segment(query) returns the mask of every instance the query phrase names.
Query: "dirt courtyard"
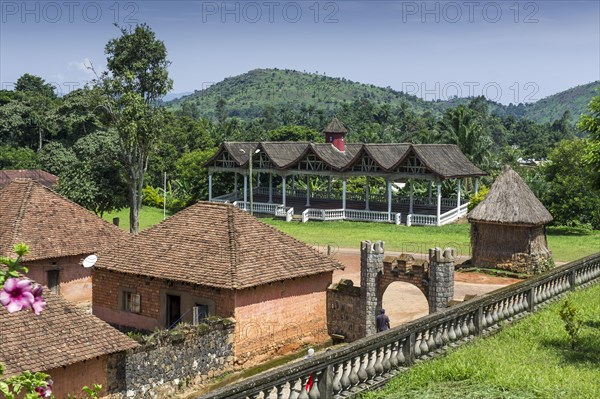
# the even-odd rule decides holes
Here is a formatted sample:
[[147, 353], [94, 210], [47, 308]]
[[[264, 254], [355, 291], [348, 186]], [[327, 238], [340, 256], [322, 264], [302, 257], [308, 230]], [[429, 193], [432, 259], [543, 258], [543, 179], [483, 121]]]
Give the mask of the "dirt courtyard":
[[[395, 282], [388, 287], [383, 298], [383, 307], [390, 319], [392, 327], [408, 322], [428, 314], [428, 303], [426, 298], [418, 288], [409, 283]], [[466, 295], [480, 295], [520, 281], [520, 280], [511, 278], [497, 277], [479, 273], [469, 273], [455, 272], [455, 292], [454, 299], [462, 301]], [[334, 271], [333, 282], [337, 282], [342, 278], [353, 280], [355, 286], [360, 286], [360, 251], [352, 249], [341, 249], [331, 256], [345, 266], [345, 270]], [[419, 263], [426, 260], [425, 255], [418, 255]], [[389, 255], [399, 255], [399, 253], [385, 252]]]

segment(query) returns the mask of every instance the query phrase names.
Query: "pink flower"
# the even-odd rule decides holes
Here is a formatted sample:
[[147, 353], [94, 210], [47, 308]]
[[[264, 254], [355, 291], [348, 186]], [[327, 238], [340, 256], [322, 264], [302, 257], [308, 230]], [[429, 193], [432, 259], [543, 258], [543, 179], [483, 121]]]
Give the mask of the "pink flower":
[[32, 305], [34, 301], [34, 296], [32, 292], [32, 285], [31, 281], [23, 279], [22, 280], [15, 278], [10, 278], [5, 281], [3, 289], [0, 293], [0, 303], [7, 307], [8, 312], [11, 313], [25, 309], [29, 309]]
[[35, 314], [38, 315], [43, 311], [46, 306], [46, 303], [42, 295], [44, 289], [41, 285], [37, 284], [35, 284], [32, 290], [32, 293], [34, 297], [34, 300], [31, 306]]
[[46, 382], [46, 386], [44, 387], [39, 387], [35, 388], [35, 392], [38, 393], [39, 397], [42, 398], [46, 398], [51, 396], [52, 394], [52, 389], [53, 381], [49, 378]]

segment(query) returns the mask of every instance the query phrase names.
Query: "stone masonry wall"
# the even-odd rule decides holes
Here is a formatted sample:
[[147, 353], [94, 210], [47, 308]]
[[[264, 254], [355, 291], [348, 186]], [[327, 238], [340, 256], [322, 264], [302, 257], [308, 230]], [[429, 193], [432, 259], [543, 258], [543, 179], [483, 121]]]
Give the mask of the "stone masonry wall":
[[327, 314], [328, 332], [335, 340], [339, 339], [348, 342], [352, 342], [365, 336], [365, 326], [364, 319], [362, 315], [362, 300], [360, 287], [354, 286], [352, 281], [347, 279], [343, 279], [338, 283], [334, 284], [327, 292]]
[[442, 253], [440, 248], [429, 249], [429, 293], [428, 297], [430, 314], [448, 307], [449, 302], [454, 298], [454, 263], [456, 252], [454, 248], [448, 248]]
[[117, 371], [109, 374], [108, 385], [113, 393], [112, 398], [160, 398], [175, 395], [178, 390], [190, 384], [197, 384], [234, 368], [233, 342], [235, 323], [229, 319], [211, 319], [205, 323], [195, 326], [181, 326], [169, 331], [164, 330], [154, 334], [141, 346], [116, 359], [109, 367]]
[[361, 241], [361, 296], [363, 300], [361, 315], [363, 319], [365, 335], [376, 334], [375, 318], [378, 310], [381, 306], [379, 301], [378, 288], [380, 273], [383, 272], [384, 246], [384, 242], [380, 241], [373, 242], [369, 241]]

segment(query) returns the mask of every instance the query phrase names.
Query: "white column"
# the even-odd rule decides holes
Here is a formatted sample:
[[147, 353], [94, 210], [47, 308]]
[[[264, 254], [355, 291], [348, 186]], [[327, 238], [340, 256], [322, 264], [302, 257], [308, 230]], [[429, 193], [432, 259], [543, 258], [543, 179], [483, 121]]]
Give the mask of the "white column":
[[457, 209], [460, 208], [461, 204], [461, 179], [458, 179], [457, 182]]
[[244, 210], [247, 210], [248, 190], [248, 176], [246, 175], [244, 175], [244, 183], [243, 181], [244, 187], [244, 192], [243, 196], [244, 204]]
[[475, 194], [478, 194], [479, 188], [479, 178], [476, 178], [475, 181]]
[[436, 213], [437, 219], [437, 223], [435, 223], [439, 226], [440, 225], [441, 205], [441, 181], [438, 181], [437, 184], [437, 209]]
[[306, 206], [309, 207], [310, 207], [310, 177], [308, 174], [306, 177]]
[[273, 198], [272, 185], [273, 177], [272, 173], [269, 173], [269, 198], [268, 202], [271, 203], [273, 203]]
[[208, 183], [209, 183], [208, 192], [208, 201], [212, 201], [212, 187], [213, 183], [212, 178], [213, 177], [212, 174], [209, 174], [209, 178]]
[[370, 210], [369, 208], [369, 204], [370, 186], [370, 181], [369, 176], [366, 176], [366, 180], [365, 199], [365, 210]]
[[409, 182], [409, 214], [413, 214], [413, 206], [414, 188], [413, 182], [411, 179]]
[[391, 215], [392, 211], [392, 185], [391, 181], [387, 181], [387, 193], [388, 213], [388, 220], [390, 223], [392, 219]]
[[343, 187], [342, 196], [342, 207], [345, 211], [346, 207], [346, 180], [344, 177], [342, 180], [342, 189]]
[[282, 179], [282, 203], [285, 208], [286, 205], [286, 176], [283, 176]]

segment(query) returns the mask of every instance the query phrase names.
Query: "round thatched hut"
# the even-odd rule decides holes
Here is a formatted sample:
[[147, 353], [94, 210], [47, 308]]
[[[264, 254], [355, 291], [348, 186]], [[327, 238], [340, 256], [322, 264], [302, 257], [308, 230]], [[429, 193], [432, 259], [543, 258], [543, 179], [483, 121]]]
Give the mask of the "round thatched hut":
[[508, 166], [506, 166], [493, 184], [485, 199], [476, 206], [467, 216], [471, 226], [472, 263], [476, 267], [496, 268], [509, 270], [522, 273], [538, 273], [547, 269], [550, 264], [551, 253], [548, 249], [544, 225], [554, 219], [517, 173]]

